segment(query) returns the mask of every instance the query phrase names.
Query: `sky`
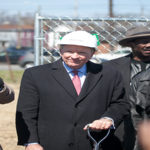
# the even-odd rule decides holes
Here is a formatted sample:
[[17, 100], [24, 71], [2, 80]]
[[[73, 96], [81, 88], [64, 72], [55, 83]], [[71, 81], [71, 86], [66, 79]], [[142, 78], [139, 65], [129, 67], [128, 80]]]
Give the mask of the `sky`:
[[[109, 13], [109, 0], [0, 0], [0, 12], [4, 12], [8, 14], [15, 14], [19, 13], [24, 14], [29, 13], [33, 13], [33, 14], [39, 10], [40, 10], [41, 15], [53, 16], [60, 17], [108, 17]], [[129, 14], [136, 16], [136, 15], [145, 16], [150, 16], [150, 0], [113, 0], [113, 13], [118, 16], [122, 15]]]

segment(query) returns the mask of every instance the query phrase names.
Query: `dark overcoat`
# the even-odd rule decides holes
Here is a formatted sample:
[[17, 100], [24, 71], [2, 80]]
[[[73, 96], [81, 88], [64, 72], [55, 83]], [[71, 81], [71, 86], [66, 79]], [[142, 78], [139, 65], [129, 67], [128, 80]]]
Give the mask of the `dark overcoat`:
[[[24, 74], [22, 79], [19, 97], [17, 106], [16, 121], [16, 125], [18, 137], [18, 144], [23, 145], [26, 143], [39, 142], [44, 148], [44, 150], [92, 150], [92, 145], [87, 135], [87, 132], [83, 130], [84, 126], [89, 123], [93, 121], [102, 117], [109, 117], [113, 119], [116, 127], [120, 124], [124, 116], [128, 114], [129, 106], [124, 97], [124, 89], [121, 74], [109, 65], [102, 65], [94, 64], [90, 62], [87, 63], [87, 76], [79, 96], [77, 94], [70, 78], [62, 63], [61, 59], [53, 63], [27, 69]], [[102, 144], [102, 149], [105, 150], [111, 149], [120, 150], [119, 146], [113, 134]]]
[[[120, 125], [115, 132], [116, 137], [117, 137], [120, 141], [124, 150], [133, 150], [135, 144], [136, 136], [136, 131], [135, 131], [131, 117], [131, 116], [130, 112], [129, 114]], [[114, 68], [121, 72], [123, 79], [125, 87], [127, 100], [129, 102], [130, 85], [131, 73], [131, 65], [132, 53], [128, 55], [123, 57], [106, 62], [106, 64], [110, 65]]]

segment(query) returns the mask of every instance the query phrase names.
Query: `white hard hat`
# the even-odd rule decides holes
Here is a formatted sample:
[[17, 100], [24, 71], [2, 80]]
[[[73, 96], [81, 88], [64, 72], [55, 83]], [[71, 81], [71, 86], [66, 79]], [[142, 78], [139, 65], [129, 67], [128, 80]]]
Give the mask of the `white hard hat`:
[[95, 48], [96, 51], [97, 45], [97, 41], [96, 36], [93, 35], [85, 31], [73, 31], [73, 32], [66, 34], [62, 39], [61, 41], [60, 39], [59, 45], [75, 45], [88, 47], [93, 48]]

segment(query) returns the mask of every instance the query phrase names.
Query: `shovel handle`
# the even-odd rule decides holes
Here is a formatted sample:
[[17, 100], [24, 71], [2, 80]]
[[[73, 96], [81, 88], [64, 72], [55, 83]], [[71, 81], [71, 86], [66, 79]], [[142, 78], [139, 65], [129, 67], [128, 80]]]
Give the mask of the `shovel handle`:
[[94, 150], [99, 150], [99, 147], [102, 142], [107, 138], [110, 133], [110, 127], [108, 130], [105, 136], [97, 142], [91, 134], [90, 130], [91, 132], [89, 125], [87, 127], [87, 131], [89, 138], [93, 141], [94, 145]]

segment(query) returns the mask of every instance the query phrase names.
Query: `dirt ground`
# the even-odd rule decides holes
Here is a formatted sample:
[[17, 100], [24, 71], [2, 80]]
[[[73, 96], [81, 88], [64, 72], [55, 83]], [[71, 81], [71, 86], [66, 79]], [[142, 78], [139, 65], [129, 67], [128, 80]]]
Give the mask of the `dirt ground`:
[[17, 138], [15, 126], [15, 115], [17, 100], [18, 99], [19, 87], [21, 85], [17, 84], [9, 84], [9, 86], [13, 88], [15, 91], [15, 101], [12, 102], [8, 104], [2, 105], [0, 105], [0, 144], [2, 145], [3, 149], [4, 150], [24, 150], [24, 147], [20, 146], [17, 146]]

